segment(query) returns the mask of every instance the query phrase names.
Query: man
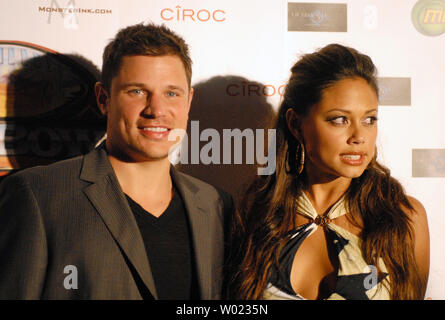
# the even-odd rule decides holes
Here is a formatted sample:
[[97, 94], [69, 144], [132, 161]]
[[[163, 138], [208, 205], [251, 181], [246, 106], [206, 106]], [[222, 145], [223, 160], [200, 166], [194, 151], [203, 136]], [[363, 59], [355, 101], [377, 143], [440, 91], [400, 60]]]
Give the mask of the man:
[[139, 24], [122, 29], [104, 50], [102, 80], [95, 88], [98, 106], [107, 117], [107, 140], [87, 155], [63, 161], [49, 166], [28, 169], [6, 178], [0, 188], [0, 298], [9, 299], [220, 299], [223, 258], [223, 213], [232, 210], [232, 200], [230, 196], [201, 181], [178, 172], [171, 166], [168, 158], [169, 150], [177, 142], [167, 139], [171, 130], [186, 128], [193, 91], [191, 87], [191, 62], [185, 41], [164, 26], [146, 25]]

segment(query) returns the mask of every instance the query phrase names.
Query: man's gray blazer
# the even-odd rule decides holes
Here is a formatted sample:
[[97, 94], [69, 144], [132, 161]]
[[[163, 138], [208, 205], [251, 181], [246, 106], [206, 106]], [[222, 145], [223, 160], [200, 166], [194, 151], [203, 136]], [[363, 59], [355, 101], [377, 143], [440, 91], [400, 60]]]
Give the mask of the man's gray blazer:
[[[143, 240], [135, 219], [109, 162], [104, 148], [97, 148], [86, 155], [63, 161], [44, 167], [34, 167], [7, 177], [0, 186], [0, 299], [128, 299], [157, 298], [156, 290]], [[184, 201], [190, 224], [201, 299], [220, 299], [220, 294], [223, 263], [224, 245], [223, 229], [224, 211], [231, 210], [232, 200], [230, 196], [199, 180], [179, 172], [172, 168], [171, 175]], [[77, 271], [77, 289], [73, 288], [74, 267]]]

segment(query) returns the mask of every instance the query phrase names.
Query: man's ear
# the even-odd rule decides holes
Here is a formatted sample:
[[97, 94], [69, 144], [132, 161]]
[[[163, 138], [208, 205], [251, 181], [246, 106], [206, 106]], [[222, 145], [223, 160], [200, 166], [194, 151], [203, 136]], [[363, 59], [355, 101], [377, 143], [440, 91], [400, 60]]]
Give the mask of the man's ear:
[[188, 113], [190, 110], [190, 108], [194, 93], [194, 89], [192, 88], [191, 87], [189, 93], [188, 108]]
[[96, 98], [97, 104], [100, 110], [103, 115], [107, 115], [108, 111], [108, 102], [109, 96], [107, 91], [104, 87], [102, 83], [98, 82], [96, 82], [94, 87], [95, 91]]
[[296, 112], [291, 108], [289, 108], [286, 112], [286, 121], [288, 128], [293, 135], [298, 141], [302, 142], [303, 138], [301, 132], [301, 128], [302, 120], [300, 116], [296, 114]]

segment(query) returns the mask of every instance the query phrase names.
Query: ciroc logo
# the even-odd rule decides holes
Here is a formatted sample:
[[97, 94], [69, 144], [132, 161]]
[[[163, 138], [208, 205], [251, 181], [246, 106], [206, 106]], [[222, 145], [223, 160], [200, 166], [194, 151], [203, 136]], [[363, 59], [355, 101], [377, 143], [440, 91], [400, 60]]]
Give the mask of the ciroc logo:
[[169, 21], [173, 20], [180, 21], [206, 22], [210, 21], [219, 22], [224, 22], [226, 19], [226, 13], [224, 10], [218, 9], [213, 10], [201, 9], [182, 8], [182, 7], [178, 5], [174, 8], [165, 8], [161, 10], [160, 15], [162, 20]]
[[414, 26], [418, 31], [424, 35], [429, 36], [437, 36], [443, 34], [445, 31], [445, 0], [419, 0], [415, 5], [412, 10], [411, 16], [412, 22]]

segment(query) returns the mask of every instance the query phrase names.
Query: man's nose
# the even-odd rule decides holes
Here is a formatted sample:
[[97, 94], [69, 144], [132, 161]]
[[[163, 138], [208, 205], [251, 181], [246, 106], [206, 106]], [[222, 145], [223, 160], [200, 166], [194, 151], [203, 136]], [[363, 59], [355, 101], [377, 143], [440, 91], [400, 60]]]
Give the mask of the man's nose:
[[143, 115], [157, 118], [165, 115], [165, 105], [163, 101], [162, 97], [157, 94], [150, 94], [147, 98], [146, 106], [143, 111]]

